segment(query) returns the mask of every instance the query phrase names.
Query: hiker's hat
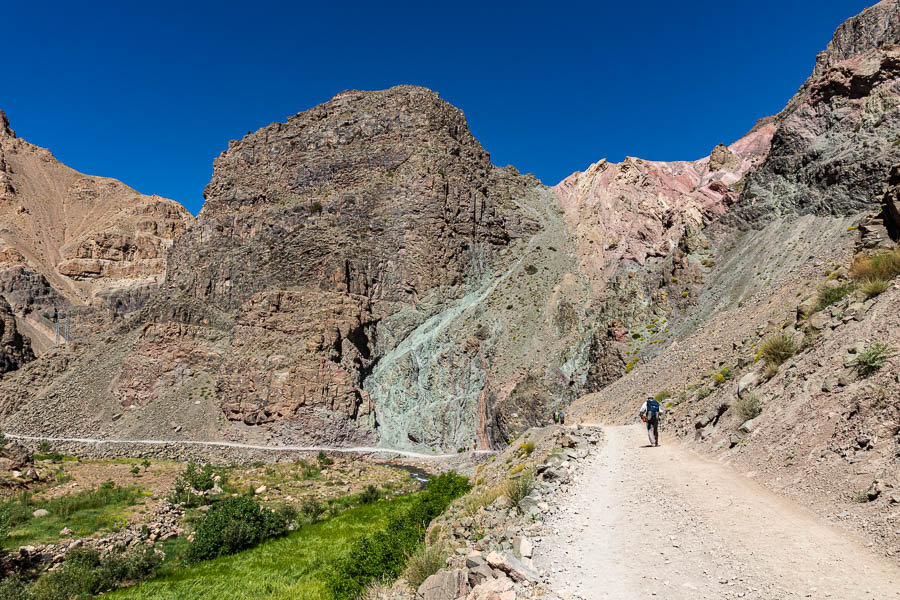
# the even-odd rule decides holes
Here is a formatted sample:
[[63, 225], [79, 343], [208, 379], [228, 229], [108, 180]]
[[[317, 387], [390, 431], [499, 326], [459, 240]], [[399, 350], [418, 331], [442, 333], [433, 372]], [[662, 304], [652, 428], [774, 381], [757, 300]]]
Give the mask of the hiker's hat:
[[648, 393], [646, 397], [649, 399], [653, 399], [654, 398], [653, 394], [649, 393]]

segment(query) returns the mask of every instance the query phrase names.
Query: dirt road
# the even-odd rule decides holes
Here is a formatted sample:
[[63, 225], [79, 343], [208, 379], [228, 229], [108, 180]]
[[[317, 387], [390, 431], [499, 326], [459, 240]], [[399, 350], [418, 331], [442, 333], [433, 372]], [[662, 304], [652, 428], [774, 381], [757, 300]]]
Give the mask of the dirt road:
[[674, 443], [648, 448], [646, 434], [640, 426], [605, 427], [606, 439], [604, 448], [590, 459], [557, 514], [547, 522], [557, 533], [540, 541], [536, 553], [536, 564], [550, 575], [552, 589], [563, 599], [692, 599], [755, 598], [767, 600], [801, 598], [855, 600], [900, 598], [900, 569], [845, 532], [840, 531], [807, 510], [778, 497], [755, 482], [719, 463], [711, 462]]

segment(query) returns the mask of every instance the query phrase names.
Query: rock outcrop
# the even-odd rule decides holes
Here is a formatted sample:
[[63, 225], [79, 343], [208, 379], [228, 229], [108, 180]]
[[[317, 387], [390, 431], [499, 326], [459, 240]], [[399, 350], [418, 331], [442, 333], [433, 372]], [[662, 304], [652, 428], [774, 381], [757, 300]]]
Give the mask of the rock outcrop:
[[766, 161], [748, 175], [740, 200], [730, 212], [726, 221], [743, 225], [761, 225], [779, 216], [797, 214], [846, 215], [876, 210], [891, 168], [900, 158], [900, 45], [900, 1], [886, 0], [849, 20], [839, 28], [827, 49], [819, 55], [814, 72], [797, 94], [774, 120], [777, 125]]
[[[4, 222], [0, 237], [0, 277], [7, 280], [11, 278], [44, 279], [37, 287], [50, 286], [59, 298], [75, 305], [102, 308], [125, 312], [138, 306], [137, 296], [145, 300], [162, 279], [166, 270], [166, 255], [173, 239], [185, 230], [193, 218], [178, 203], [155, 196], [145, 196], [114, 179], [83, 175], [58, 162], [48, 150], [35, 146], [16, 136], [4, 114], [0, 111], [0, 218]], [[21, 300], [11, 300], [19, 319], [27, 316], [20, 309]], [[16, 269], [15, 275], [2, 275], [7, 269]], [[30, 293], [17, 288], [15, 292], [20, 296]]]
[[23, 337], [17, 328], [16, 321], [9, 303], [0, 296], [0, 375], [17, 369], [27, 362], [34, 359], [34, 355], [29, 340]]

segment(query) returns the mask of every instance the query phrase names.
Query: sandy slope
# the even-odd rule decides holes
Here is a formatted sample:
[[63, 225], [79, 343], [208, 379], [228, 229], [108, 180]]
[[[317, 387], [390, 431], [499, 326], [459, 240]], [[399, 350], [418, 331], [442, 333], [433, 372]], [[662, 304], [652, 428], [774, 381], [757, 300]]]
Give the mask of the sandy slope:
[[664, 438], [661, 448], [646, 448], [646, 437], [640, 426], [606, 427], [607, 443], [600, 453], [590, 459], [563, 510], [549, 523], [558, 534], [544, 539], [537, 549], [537, 564], [551, 575], [552, 588], [563, 598], [608, 599], [624, 600], [642, 598], [698, 599], [703, 598], [803, 598], [880, 599], [900, 598], [900, 570], [865, 547], [846, 532], [839, 531], [809, 511], [773, 494], [753, 481], [717, 463], [705, 459]]

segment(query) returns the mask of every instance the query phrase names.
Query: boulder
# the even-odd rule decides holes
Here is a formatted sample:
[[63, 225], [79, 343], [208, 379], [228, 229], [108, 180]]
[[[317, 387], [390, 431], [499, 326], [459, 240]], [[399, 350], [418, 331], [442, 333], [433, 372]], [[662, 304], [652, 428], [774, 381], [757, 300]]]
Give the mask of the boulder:
[[468, 595], [466, 600], [516, 600], [516, 595], [513, 581], [506, 577], [501, 577], [488, 580], [474, 587]]
[[515, 555], [521, 558], [532, 558], [533, 552], [533, 544], [529, 538], [522, 536], [518, 536], [513, 539], [513, 551]]
[[418, 597], [428, 600], [454, 600], [467, 595], [469, 591], [467, 571], [460, 569], [453, 570], [441, 570], [427, 578], [419, 587], [417, 591]]
[[37, 509], [31, 514], [35, 518], [42, 518], [50, 515], [50, 512], [45, 509]]
[[803, 301], [797, 308], [797, 313], [798, 317], [803, 318], [807, 318], [811, 316], [815, 310], [817, 302], [817, 299], [813, 296]]
[[8, 460], [10, 470], [25, 470], [33, 464], [33, 455], [26, 447], [14, 441], [8, 441], [0, 452], [0, 457], [4, 458]]
[[820, 331], [826, 329], [830, 324], [830, 319], [829, 315], [824, 312], [820, 311], [812, 315], [809, 319], [809, 325], [812, 329]]
[[751, 419], [746, 421], [739, 427], [739, 431], [747, 434], [752, 433], [756, 427], [756, 422], [755, 424], [756, 419]]
[[742, 376], [738, 383], [737, 393], [739, 397], [742, 397], [744, 393], [757, 385], [759, 381], [759, 375], [755, 371], [746, 374]]
[[487, 557], [487, 561], [490, 566], [507, 574], [513, 581], [521, 583], [534, 583], [540, 580], [538, 573], [511, 554], [507, 552], [491, 552]]

